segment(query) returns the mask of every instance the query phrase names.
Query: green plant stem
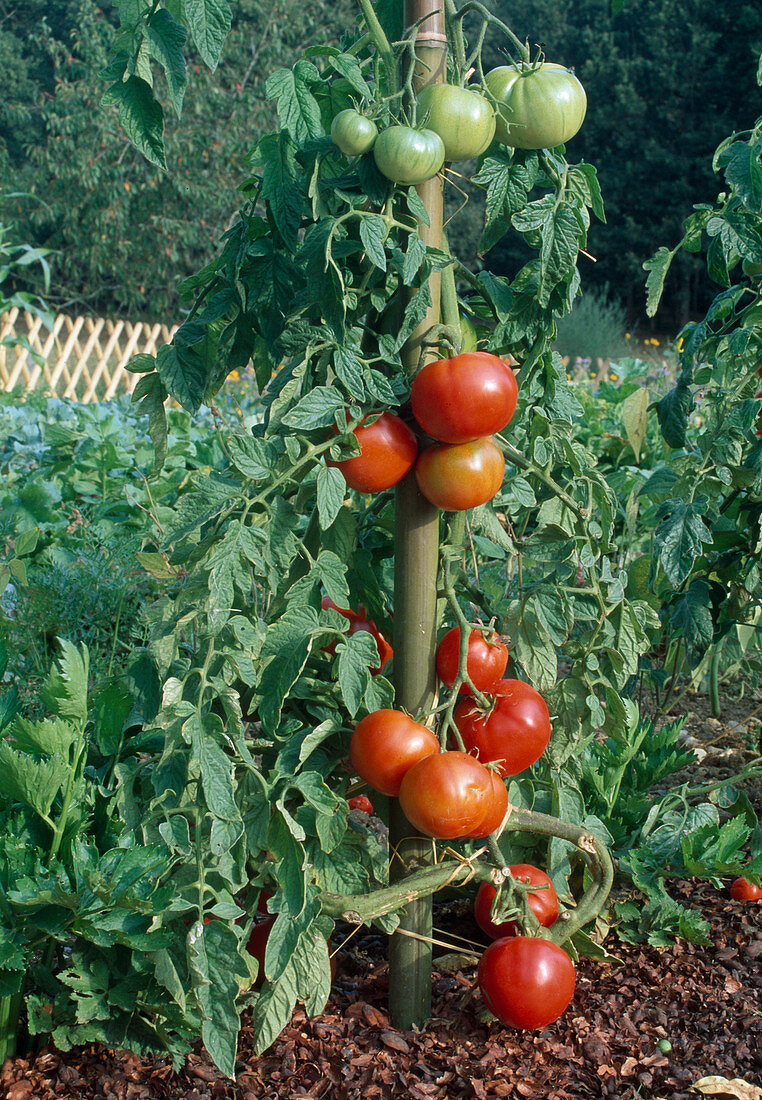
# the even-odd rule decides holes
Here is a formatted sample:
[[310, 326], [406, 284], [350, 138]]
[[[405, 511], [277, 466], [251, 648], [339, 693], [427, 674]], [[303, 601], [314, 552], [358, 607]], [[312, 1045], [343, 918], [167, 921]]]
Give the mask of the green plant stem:
[[[497, 885], [505, 881], [503, 873], [488, 862], [478, 859], [447, 860], [431, 865], [424, 856], [417, 864], [411, 863], [409, 873], [390, 886], [359, 895], [320, 894], [319, 901], [323, 912], [335, 919], [342, 919], [350, 923], [367, 923], [376, 918], [409, 906], [448, 886], [465, 884], [470, 881], [490, 881]], [[512, 807], [505, 826], [505, 831], [519, 831], [551, 837], [555, 836], [574, 844], [588, 863], [593, 880], [573, 911], [564, 915], [549, 929], [537, 929], [537, 934], [560, 944], [596, 918], [609, 895], [614, 875], [614, 867], [610, 855], [604, 845], [581, 827], [550, 816]], [[429, 852], [433, 851], [433, 842], [429, 840]]]
[[393, 51], [374, 9], [371, 0], [358, 0], [359, 5], [370, 35], [383, 62], [389, 84], [390, 90], [394, 95], [398, 89], [397, 70]]
[[466, 61], [465, 42], [461, 20], [457, 18], [457, 10], [454, 0], [445, 0], [444, 10], [450, 38], [452, 42], [456, 66], [460, 80], [464, 79], [468, 67]]
[[0, 1066], [4, 1063], [6, 1059], [13, 1058], [16, 1053], [17, 1039], [19, 1024], [19, 1020], [22, 1004], [22, 994], [18, 993], [0, 997]]
[[531, 60], [531, 53], [526, 43], [522, 43], [511, 29], [491, 12], [478, 0], [469, 0], [453, 15], [453, 23], [460, 21], [471, 11], [477, 11], [485, 21], [501, 29], [515, 47], [522, 61], [528, 64]]
[[715, 718], [720, 718], [722, 714], [719, 689], [720, 650], [719, 646], [714, 651], [710, 660], [708, 673], [709, 685], [709, 692], [712, 715]]
[[509, 443], [506, 438], [498, 434], [496, 438], [498, 439], [506, 456], [512, 464], [532, 474], [572, 511], [580, 519], [586, 522], [590, 516], [560, 485], [533, 462], [525, 457]]

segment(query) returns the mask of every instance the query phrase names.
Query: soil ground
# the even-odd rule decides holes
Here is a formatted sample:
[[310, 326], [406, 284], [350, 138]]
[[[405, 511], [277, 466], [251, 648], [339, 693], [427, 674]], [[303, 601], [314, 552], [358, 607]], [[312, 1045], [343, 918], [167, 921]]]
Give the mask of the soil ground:
[[[486, 1019], [473, 967], [433, 973], [433, 1019], [424, 1031], [393, 1029], [387, 1013], [388, 975], [384, 938], [364, 929], [341, 948], [338, 976], [324, 1013], [311, 1021], [299, 1010], [275, 1045], [259, 1059], [251, 1054], [251, 1029], [243, 1026], [235, 1084], [222, 1078], [201, 1049], [189, 1056], [180, 1074], [167, 1062], [91, 1046], [64, 1054], [51, 1050], [6, 1064], [0, 1076], [0, 1095], [10, 1100], [288, 1100], [304, 1097], [326, 1100], [450, 1100], [536, 1097], [540, 1099], [689, 1100], [701, 1094], [762, 1100], [762, 903], [737, 903], [708, 884], [691, 881], [671, 885], [678, 900], [699, 910], [712, 926], [710, 947], [681, 943], [667, 949], [619, 944], [613, 936], [606, 944], [620, 964], [581, 959], [573, 1004], [558, 1022], [538, 1032], [518, 1032]], [[703, 696], [688, 696], [674, 707], [673, 716], [689, 712], [684, 733], [705, 755], [676, 781], [712, 782], [733, 774], [759, 750], [760, 722], [755, 699], [725, 699], [722, 720], [713, 719]], [[436, 922], [472, 940], [483, 939], [464, 902], [449, 902], [436, 908]], [[762, 814], [762, 790], [750, 785], [746, 792]], [[672, 1050], [663, 1054], [658, 1043], [667, 1038]]]

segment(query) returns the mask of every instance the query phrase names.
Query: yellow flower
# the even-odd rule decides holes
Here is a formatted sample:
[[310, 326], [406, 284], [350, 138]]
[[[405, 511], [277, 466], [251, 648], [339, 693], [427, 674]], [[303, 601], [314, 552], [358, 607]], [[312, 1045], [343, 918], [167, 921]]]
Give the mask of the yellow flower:
[[617, 381], [619, 376], [615, 373], [611, 373], [609, 376], [609, 381]]
[[629, 340], [630, 338], [631, 340], [631, 334], [628, 332], [626, 332], [625, 335], [625, 339]]
[[239, 371], [235, 370], [231, 372], [230, 373], [228, 377], [232, 380], [236, 381], [240, 379]]
[[676, 347], [678, 351], [678, 352], [682, 350], [684, 342], [684, 341], [682, 337], [680, 337], [677, 342]]

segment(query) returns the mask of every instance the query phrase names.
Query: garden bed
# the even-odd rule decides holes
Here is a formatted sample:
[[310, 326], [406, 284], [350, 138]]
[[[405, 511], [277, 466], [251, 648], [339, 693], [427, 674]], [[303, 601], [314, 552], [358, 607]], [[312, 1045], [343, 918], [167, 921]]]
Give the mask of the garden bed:
[[[710, 947], [679, 944], [665, 950], [611, 943], [610, 948], [623, 965], [581, 960], [573, 1005], [557, 1023], [538, 1032], [521, 1033], [484, 1021], [473, 969], [434, 974], [433, 1021], [425, 1032], [392, 1029], [386, 1009], [388, 977], [383, 938], [363, 929], [340, 952], [339, 974], [324, 1014], [309, 1021], [300, 1010], [269, 1052], [252, 1058], [247, 1026], [242, 1032], [236, 1085], [224, 1080], [202, 1051], [188, 1057], [186, 1067], [177, 1075], [166, 1061], [145, 1059], [92, 1046], [65, 1054], [49, 1051], [5, 1065], [1, 1079], [8, 1100], [217, 1100], [290, 1100], [299, 1096], [332, 1100], [384, 1100], [388, 1097], [440, 1100], [456, 1098], [540, 1097], [561, 1100], [594, 1097], [690, 1100], [690, 1085], [711, 1075], [762, 1087], [762, 905], [735, 903], [705, 883], [684, 882], [674, 892], [712, 923]], [[440, 922], [475, 940], [480, 934], [459, 902], [441, 909]], [[757, 1100], [762, 1093], [752, 1090], [725, 1094]], [[672, 1050], [663, 1054], [658, 1042], [669, 1039]]]

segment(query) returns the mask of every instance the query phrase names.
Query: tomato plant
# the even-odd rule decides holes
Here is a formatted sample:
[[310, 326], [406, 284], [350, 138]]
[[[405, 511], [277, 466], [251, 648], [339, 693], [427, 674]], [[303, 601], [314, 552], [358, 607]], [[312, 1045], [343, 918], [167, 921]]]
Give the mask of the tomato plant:
[[[179, 979], [150, 996], [165, 998], [156, 1027], [181, 1018], [185, 1036], [196, 1027], [226, 1074], [235, 1073], [240, 1012], [251, 1007], [253, 1047], [259, 1054], [288, 1023], [297, 999], [314, 1016], [330, 992], [324, 942], [333, 921], [350, 911], [390, 932], [390, 1012], [395, 1023], [419, 1025], [428, 982], [424, 966], [404, 964], [432, 892], [474, 873], [458, 859], [425, 866], [407, 855], [427, 849], [391, 806], [389, 851], [400, 856], [405, 881], [384, 888], [377, 836], [346, 810], [348, 730], [351, 765], [367, 784], [395, 798], [429, 834], [478, 838], [503, 826], [547, 834], [548, 824], [517, 806], [507, 818], [507, 784], [471, 754], [441, 752], [438, 737], [407, 714], [435, 716], [433, 655], [440, 611], [437, 571], [452, 568], [446, 595], [452, 606], [472, 597], [485, 620], [509, 615], [516, 662], [529, 679], [531, 659], [547, 674], [568, 633], [582, 652], [594, 633], [567, 595], [566, 542], [557, 573], [538, 555], [516, 602], [472, 577], [482, 555], [511, 564], [520, 539], [528, 561], [537, 535], [562, 532], [575, 554], [585, 554], [587, 577], [609, 577], [614, 525], [607, 486], [570, 433], [579, 404], [551, 347], [558, 317], [569, 311], [579, 291], [578, 250], [585, 247], [591, 215], [603, 210], [592, 166], [567, 165], [560, 155], [485, 153], [473, 185], [486, 193], [483, 254], [508, 231], [519, 234], [526, 261], [512, 275], [466, 270], [443, 232], [444, 158], [482, 147], [495, 121], [465, 82], [492, 17], [481, 5], [427, 15], [425, 56], [413, 32], [423, 13], [407, 10], [409, 27], [392, 26], [404, 5], [361, 2], [357, 24], [269, 75], [266, 88], [279, 122], [258, 140], [241, 183], [242, 204], [207, 266], [185, 282], [193, 300], [187, 317], [156, 357], [137, 357], [135, 398], [148, 417], [159, 469], [164, 458], [187, 490], [164, 528], [166, 551], [145, 556], [162, 580], [162, 599], [149, 615], [151, 684], [148, 730], [161, 743], [154, 766], [124, 776], [148, 790], [148, 834], [164, 843], [192, 929], [155, 922], [156, 952], [169, 949]], [[641, 622], [619, 622], [623, 603], [616, 578], [602, 583], [594, 643], [601, 661], [592, 674], [582, 655], [552, 701], [568, 739], [584, 740], [601, 723], [601, 707], [633, 672], [646, 633]], [[108, 98], [127, 112], [145, 155], [162, 162], [160, 114], [145, 65], [159, 61], [146, 35], [186, 29], [206, 54], [215, 53], [191, 5], [174, 4], [122, 28], [133, 55], [117, 57]], [[485, 354], [465, 357], [464, 386], [444, 415], [464, 420], [419, 456], [409, 396], [426, 382], [425, 363], [456, 344], [461, 313], [474, 319]], [[189, 478], [166, 429], [170, 397], [191, 416], [213, 401], [229, 373], [250, 368], [257, 378], [256, 407], [194, 458]], [[203, 916], [241, 904], [250, 913], [262, 880], [273, 890], [278, 912], [264, 991], [248, 994], [241, 926]], [[386, 653], [352, 591], [372, 606], [393, 608], [398, 641], [393, 679], [371, 675]], [[511, 444], [489, 438], [513, 416], [517, 392], [507, 358], [519, 360], [527, 398]], [[444, 75], [450, 62], [455, 89], [415, 100], [428, 74]], [[606, 889], [570, 910], [570, 929], [590, 923]], [[503, 447], [517, 473], [497, 512], [487, 504], [502, 487]], [[454, 512], [483, 505], [468, 518], [475, 555], [464, 555], [465, 516], [441, 517], [429, 504]], [[316, 608], [324, 590], [347, 621], [344, 642], [336, 642], [338, 614]], [[557, 836], [573, 846], [582, 834], [576, 825], [557, 822]], [[567, 776], [554, 769], [552, 795], [563, 795]], [[529, 51], [509, 34], [512, 55], [528, 60]], [[328, 677], [324, 649], [342, 646]], [[380, 120], [373, 149], [363, 154], [373, 130], [363, 119]], [[444, 401], [462, 376], [452, 374], [439, 392]], [[592, 876], [606, 887], [604, 851]], [[478, 26], [469, 46], [459, 16]], [[427, 112], [445, 132], [447, 143], [425, 123]], [[621, 634], [626, 657], [608, 658]], [[462, 105], [479, 111], [464, 127]], [[492, 864], [476, 856], [480, 879]], [[591, 508], [601, 520], [591, 538]]]
[[406, 773], [425, 757], [438, 753], [440, 749], [439, 741], [431, 731], [400, 711], [391, 709], [380, 709], [369, 714], [358, 723], [351, 737], [350, 748], [351, 763], [356, 773], [376, 790], [387, 795], [397, 796]]
[[[557, 920], [559, 911], [557, 895], [549, 876], [539, 868], [526, 864], [516, 864], [508, 867], [516, 881], [544, 887], [543, 889], [530, 891], [527, 896], [528, 904], [541, 926], [548, 928]], [[519, 925], [513, 920], [495, 920], [492, 915], [492, 907], [497, 894], [497, 888], [488, 882], [482, 882], [480, 886], [474, 903], [474, 917], [481, 930], [494, 939], [518, 934]]]
[[584, 120], [587, 103], [584, 88], [574, 74], [561, 65], [544, 62], [537, 66], [513, 65], [499, 67], [486, 74], [486, 85], [499, 103], [496, 139], [507, 145], [524, 149], [537, 149], [552, 148], [568, 141], [578, 132]]
[[521, 1029], [539, 1029], [558, 1019], [572, 1001], [575, 985], [575, 968], [569, 956], [556, 944], [545, 939], [520, 936], [495, 940], [486, 950], [480, 961], [478, 969], [478, 983], [487, 1007], [502, 1023]]
[[494, 109], [486, 98], [475, 91], [446, 84], [431, 84], [424, 88], [417, 97], [419, 116], [427, 128], [439, 135], [444, 145], [446, 161], [462, 161], [480, 156], [489, 146], [494, 136], [496, 121]]
[[369, 798], [364, 795], [358, 795], [348, 799], [348, 804], [351, 810], [359, 811], [371, 815], [373, 814], [373, 806]]
[[363, 155], [371, 150], [377, 137], [378, 129], [374, 122], [353, 109], [346, 109], [335, 116], [331, 125], [331, 138], [340, 150], [348, 157]]
[[[258, 964], [258, 969], [254, 987], [260, 987], [266, 978], [265, 965], [265, 955], [270, 934], [278, 915], [271, 915], [262, 920], [254, 921], [247, 944], [247, 950], [256, 960]], [[329, 959], [331, 982], [335, 979], [337, 968], [337, 962], [330, 940], [328, 940]]]
[[734, 900], [753, 901], [762, 900], [762, 887], [751, 883], [743, 877], [738, 877], [732, 883], [730, 889], [730, 895]]
[[402, 781], [399, 793], [400, 804], [406, 816], [417, 829], [429, 836], [443, 838], [454, 838], [474, 835], [492, 808], [495, 792], [489, 770], [468, 754], [458, 751], [448, 751], [426, 757], [409, 769]]
[[353, 431], [362, 451], [359, 455], [341, 461], [327, 460], [328, 465], [339, 469], [350, 487], [362, 493], [375, 493], [394, 486], [408, 473], [415, 463], [418, 447], [414, 433], [400, 418], [391, 412], [385, 411], [370, 423], [361, 422]]
[[502, 776], [511, 776], [520, 773], [537, 761], [545, 750], [550, 740], [551, 728], [547, 705], [541, 695], [530, 685], [521, 680], [507, 679], [499, 682], [490, 694], [495, 696], [494, 706], [486, 714], [474, 700], [464, 699], [455, 708], [454, 719], [467, 750], [475, 754], [483, 763], [494, 763]]
[[406, 125], [393, 125], [380, 133], [373, 147], [373, 155], [378, 170], [388, 179], [405, 186], [419, 184], [436, 175], [442, 167], [445, 159], [445, 147], [439, 135], [432, 130], [416, 130]]
[[437, 441], [453, 444], [461, 444], [499, 432], [509, 423], [517, 407], [518, 387], [514, 372], [508, 364], [493, 354], [478, 351], [464, 353], [451, 358], [432, 361], [420, 370], [413, 381], [411, 400], [413, 415], [424, 431]]
[[[321, 606], [324, 610], [330, 608], [334, 609], [349, 620], [348, 634], [352, 635], [358, 632], [368, 632], [375, 640], [379, 656], [379, 664], [369, 670], [374, 675], [379, 674], [393, 654], [393, 648], [377, 628], [375, 623], [367, 618], [367, 614], [362, 604], [360, 604], [357, 612], [339, 607], [326, 596], [321, 599]], [[332, 654], [335, 650], [335, 643], [331, 643], [325, 650]]]
[[[508, 648], [504, 641], [493, 631], [475, 628], [469, 634], [466, 666], [468, 674], [477, 690], [488, 694], [501, 679], [506, 669], [508, 658]], [[447, 688], [452, 688], [458, 675], [461, 637], [460, 627], [456, 626], [450, 629], [439, 642], [436, 653], [436, 668], [437, 674]], [[470, 687], [466, 684], [461, 684], [460, 693], [470, 693]]]
[[460, 511], [473, 508], [492, 499], [501, 487], [505, 470], [505, 461], [501, 450], [490, 436], [458, 445], [443, 444], [427, 448], [420, 453], [415, 468], [416, 481], [421, 492], [429, 501], [444, 511]]

